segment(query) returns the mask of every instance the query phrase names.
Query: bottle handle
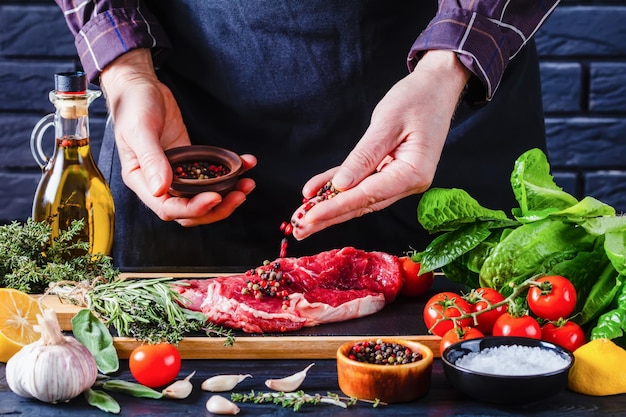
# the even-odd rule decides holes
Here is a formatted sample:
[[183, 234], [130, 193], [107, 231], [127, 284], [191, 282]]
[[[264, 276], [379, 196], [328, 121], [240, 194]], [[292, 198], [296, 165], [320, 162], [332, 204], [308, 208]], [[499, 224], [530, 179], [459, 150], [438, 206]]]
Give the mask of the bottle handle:
[[49, 127], [53, 126], [55, 114], [51, 113], [43, 117], [35, 126], [31, 134], [30, 143], [31, 152], [38, 165], [43, 169], [47, 164], [50, 159], [45, 153], [42, 146], [43, 135]]

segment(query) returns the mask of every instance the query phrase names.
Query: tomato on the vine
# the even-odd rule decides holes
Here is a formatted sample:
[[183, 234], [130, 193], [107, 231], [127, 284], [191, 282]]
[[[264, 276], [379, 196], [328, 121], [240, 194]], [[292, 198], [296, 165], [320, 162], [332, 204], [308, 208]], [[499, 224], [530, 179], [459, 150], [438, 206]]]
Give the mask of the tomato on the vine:
[[505, 312], [495, 321], [492, 333], [495, 336], [514, 336], [527, 337], [537, 339], [541, 339], [541, 327], [536, 319], [526, 314], [519, 316], [512, 316], [509, 312]]
[[549, 322], [542, 326], [542, 339], [558, 345], [573, 352], [579, 347], [586, 343], [585, 333], [579, 325], [571, 321], [559, 321], [555, 323]]
[[434, 275], [432, 271], [427, 272], [420, 275], [420, 263], [414, 261], [408, 256], [404, 256], [399, 258], [403, 275], [403, 283], [400, 293], [409, 297], [416, 297], [424, 294], [429, 290], [433, 283], [434, 279]]
[[449, 346], [460, 341], [465, 340], [473, 339], [483, 337], [484, 335], [480, 330], [474, 327], [464, 326], [466, 327], [456, 327], [449, 330], [444, 334], [440, 342], [439, 351], [441, 356], [444, 350]]
[[529, 290], [527, 296], [528, 306], [532, 312], [542, 319], [551, 321], [555, 321], [561, 318], [565, 319], [573, 312], [576, 305], [576, 291], [574, 285], [567, 278], [560, 276], [545, 276], [536, 280], [540, 285], [533, 285]]
[[476, 322], [475, 326], [482, 332], [486, 334], [492, 334], [493, 326], [498, 317], [507, 311], [507, 304], [488, 310], [491, 306], [496, 304], [505, 300], [505, 297], [496, 290], [492, 288], [477, 288], [471, 292], [467, 298], [472, 307], [472, 312], [479, 313], [475, 315]]
[[[452, 319], [471, 313], [471, 305], [458, 294], [453, 292], [442, 292], [432, 296], [427, 302], [424, 307], [423, 316], [426, 327], [434, 334], [438, 336], [443, 336], [446, 332], [454, 327], [453, 320], [438, 320], [448, 318]], [[469, 317], [461, 319], [457, 319], [457, 326], [465, 327], [471, 325], [472, 319]]]
[[181, 357], [179, 351], [174, 345], [167, 343], [159, 343], [157, 344], [144, 344], [134, 349], [129, 356], [129, 366], [132, 376], [140, 383], [151, 388], [155, 388], [163, 386], [173, 381], [179, 373], [181, 366]]

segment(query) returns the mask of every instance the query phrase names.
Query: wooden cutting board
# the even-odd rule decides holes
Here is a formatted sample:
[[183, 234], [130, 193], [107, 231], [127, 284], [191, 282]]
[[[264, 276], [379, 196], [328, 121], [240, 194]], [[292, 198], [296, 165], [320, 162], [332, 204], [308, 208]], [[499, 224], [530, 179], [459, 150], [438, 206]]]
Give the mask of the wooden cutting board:
[[[224, 338], [195, 336], [183, 338], [178, 347], [183, 359], [334, 359], [339, 346], [346, 342], [361, 339], [369, 339], [387, 336], [421, 342], [432, 350], [435, 356], [439, 356], [439, 337], [427, 334], [422, 318], [423, 307], [426, 300], [433, 294], [442, 290], [441, 286], [449, 286], [449, 282], [442, 277], [438, 277], [430, 292], [422, 297], [409, 299], [399, 298], [374, 315], [339, 323], [331, 323], [282, 334], [271, 334], [253, 335], [242, 333], [236, 333], [234, 346], [224, 346]], [[83, 307], [65, 303], [53, 295], [45, 295], [43, 301], [44, 305], [55, 310], [62, 330], [72, 331], [71, 319]], [[129, 337], [114, 337], [114, 343], [120, 358], [126, 359], [141, 342]], [[152, 277], [207, 278], [221, 274], [161, 273], [132, 274], [132, 278]]]

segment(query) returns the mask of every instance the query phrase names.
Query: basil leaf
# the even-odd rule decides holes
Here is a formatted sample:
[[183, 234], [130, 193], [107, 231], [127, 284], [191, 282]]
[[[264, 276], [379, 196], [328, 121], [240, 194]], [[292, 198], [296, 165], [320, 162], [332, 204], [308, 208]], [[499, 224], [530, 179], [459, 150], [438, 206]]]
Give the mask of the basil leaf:
[[159, 399], [163, 397], [162, 393], [153, 389], [140, 384], [122, 380], [108, 380], [102, 384], [102, 388], [109, 391], [119, 392], [136, 397], [145, 398]]
[[84, 392], [84, 396], [87, 401], [90, 405], [98, 408], [103, 411], [115, 414], [119, 414], [121, 409], [119, 403], [115, 399], [105, 392], [100, 390], [94, 390], [90, 388]]
[[74, 337], [86, 347], [91, 352], [94, 357], [99, 370], [106, 375], [115, 372], [119, 369], [119, 361], [116, 349], [113, 344], [113, 339], [110, 333], [103, 323], [94, 316], [89, 309], [82, 309], [71, 319]]

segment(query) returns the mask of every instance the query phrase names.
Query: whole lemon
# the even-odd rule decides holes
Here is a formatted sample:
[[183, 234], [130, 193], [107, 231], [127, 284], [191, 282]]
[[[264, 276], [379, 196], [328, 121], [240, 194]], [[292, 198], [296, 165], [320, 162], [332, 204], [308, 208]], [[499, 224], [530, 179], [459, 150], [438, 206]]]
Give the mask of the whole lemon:
[[626, 350], [617, 345], [609, 339], [596, 339], [588, 342], [574, 351], [575, 360], [568, 377], [568, 388], [572, 391], [588, 395], [603, 396], [626, 393]]

